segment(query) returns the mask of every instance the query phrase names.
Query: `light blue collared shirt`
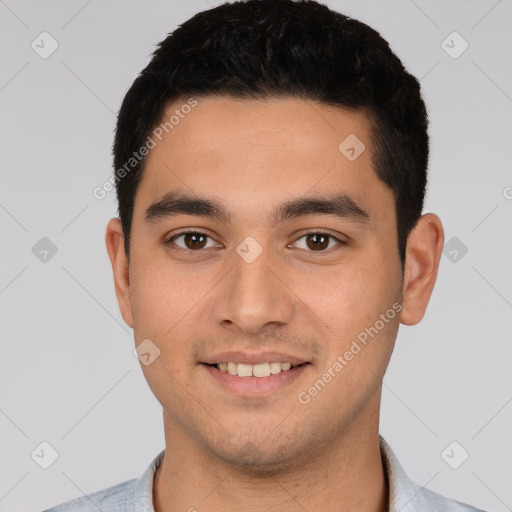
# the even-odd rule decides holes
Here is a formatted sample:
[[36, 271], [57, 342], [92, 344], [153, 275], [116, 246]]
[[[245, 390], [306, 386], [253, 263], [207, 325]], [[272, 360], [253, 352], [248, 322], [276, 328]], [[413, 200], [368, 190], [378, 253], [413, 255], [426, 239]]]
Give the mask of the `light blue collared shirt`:
[[[109, 512], [155, 512], [152, 499], [154, 474], [163, 460], [165, 450], [162, 450], [152, 462], [140, 478], [127, 481], [101, 491], [90, 494], [49, 509], [43, 512]], [[381, 452], [389, 484], [390, 512], [485, 512], [480, 509], [444, 497], [427, 489], [417, 485], [408, 478], [388, 444], [380, 437]]]

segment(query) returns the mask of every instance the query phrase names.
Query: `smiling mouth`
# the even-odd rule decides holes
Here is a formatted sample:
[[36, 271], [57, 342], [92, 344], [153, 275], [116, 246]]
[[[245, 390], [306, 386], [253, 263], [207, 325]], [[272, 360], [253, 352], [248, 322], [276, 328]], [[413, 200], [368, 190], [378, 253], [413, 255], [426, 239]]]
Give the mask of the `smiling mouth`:
[[286, 362], [269, 362], [254, 364], [255, 365], [232, 362], [222, 362], [224, 363], [212, 364], [204, 363], [205, 365], [216, 368], [222, 372], [235, 376], [244, 377], [268, 377], [272, 375], [276, 375], [282, 372], [286, 372], [310, 363], [294, 364]]

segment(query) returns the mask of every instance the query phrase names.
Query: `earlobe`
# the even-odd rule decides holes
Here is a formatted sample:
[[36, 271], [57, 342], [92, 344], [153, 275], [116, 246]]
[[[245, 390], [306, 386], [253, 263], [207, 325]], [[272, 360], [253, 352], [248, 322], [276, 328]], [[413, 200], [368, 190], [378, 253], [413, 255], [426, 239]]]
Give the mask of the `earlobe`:
[[401, 323], [408, 325], [414, 325], [421, 321], [425, 313], [436, 279], [444, 241], [444, 233], [441, 221], [436, 214], [425, 214], [418, 221], [408, 237], [405, 264], [403, 290], [403, 308], [400, 318]]
[[130, 286], [129, 265], [124, 248], [124, 237], [121, 222], [119, 218], [114, 218], [109, 221], [106, 230], [105, 241], [107, 250], [112, 266], [116, 296], [118, 301], [119, 307], [124, 320], [130, 327], [134, 326], [130, 294]]

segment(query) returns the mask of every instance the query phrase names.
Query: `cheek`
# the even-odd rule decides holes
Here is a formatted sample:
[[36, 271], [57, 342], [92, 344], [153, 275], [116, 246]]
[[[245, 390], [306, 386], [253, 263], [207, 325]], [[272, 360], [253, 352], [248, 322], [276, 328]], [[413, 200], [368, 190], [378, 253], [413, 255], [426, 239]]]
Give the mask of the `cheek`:
[[150, 331], [153, 336], [161, 337], [165, 335], [173, 326], [199, 303], [201, 296], [205, 294], [202, 289], [201, 280], [198, 276], [188, 276], [178, 268], [156, 258], [151, 255], [134, 255], [133, 261], [130, 271], [130, 288], [132, 307], [136, 329]]
[[176, 303], [175, 297], [173, 296], [175, 288], [169, 285], [168, 276], [160, 272], [155, 266], [149, 265], [134, 264], [133, 269], [130, 273], [131, 284], [130, 288], [132, 307], [134, 319], [135, 331], [139, 331], [146, 337], [153, 337], [157, 336], [166, 323], [171, 325], [173, 318], [174, 308], [169, 308], [169, 304]]
[[184, 406], [173, 391], [177, 383], [184, 379], [183, 373], [191, 356], [187, 340], [194, 331], [193, 316], [194, 307], [198, 307], [203, 292], [190, 284], [188, 277], [153, 258], [143, 259], [139, 256], [133, 259], [133, 266], [130, 271], [132, 306], [134, 321], [134, 335], [137, 345], [147, 338], [156, 346], [159, 352], [157, 357], [149, 365], [141, 364], [141, 368], [149, 385], [159, 402], [165, 407], [175, 403], [174, 408]]
[[[391, 282], [388, 274], [361, 270], [361, 272], [349, 276], [346, 272], [338, 278], [332, 275], [325, 293], [313, 293], [311, 288], [304, 288], [303, 293], [308, 293], [308, 298], [304, 301], [318, 316], [315, 321], [323, 339], [325, 355], [319, 363], [317, 374], [311, 383], [311, 392], [323, 396], [315, 403], [329, 411], [334, 408], [349, 415], [354, 413], [358, 405], [366, 402], [376, 391], [390, 358], [397, 332], [400, 305], [397, 301], [398, 284]], [[320, 391], [323, 387], [323, 383], [327, 383], [325, 393]], [[321, 381], [317, 386], [317, 378]]]
[[294, 292], [304, 303], [305, 311], [319, 327], [325, 335], [341, 346], [354, 337], [364, 328], [374, 324], [377, 319], [390, 308], [396, 299], [398, 290], [396, 277], [385, 268], [377, 266], [374, 262], [366, 267], [361, 262], [356, 265], [351, 265], [331, 267], [324, 272], [318, 273], [312, 278], [301, 278], [295, 280]]
[[202, 272], [197, 269], [186, 269], [152, 257], [143, 260], [139, 257], [133, 259], [133, 267], [130, 271], [132, 304], [135, 341], [139, 343], [148, 338], [158, 346], [161, 356], [155, 361], [164, 365], [166, 370], [178, 379], [184, 369], [194, 362], [194, 353], [191, 346], [198, 331], [198, 321], [206, 321], [205, 309], [208, 304], [208, 293], [217, 281], [206, 268]]

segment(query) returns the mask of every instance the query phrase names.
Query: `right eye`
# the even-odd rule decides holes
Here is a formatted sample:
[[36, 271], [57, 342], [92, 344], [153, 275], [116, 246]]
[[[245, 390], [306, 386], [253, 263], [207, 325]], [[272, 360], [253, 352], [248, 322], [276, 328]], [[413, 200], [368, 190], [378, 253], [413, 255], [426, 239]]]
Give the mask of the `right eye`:
[[[207, 235], [203, 233], [195, 231], [190, 231], [188, 232], [183, 232], [173, 236], [168, 240], [168, 243], [175, 245], [181, 250], [192, 251], [197, 252], [197, 251], [205, 248], [207, 243], [207, 239], [212, 239]], [[184, 246], [182, 246], [175, 242], [182, 237]], [[215, 247], [215, 244], [210, 247]]]

